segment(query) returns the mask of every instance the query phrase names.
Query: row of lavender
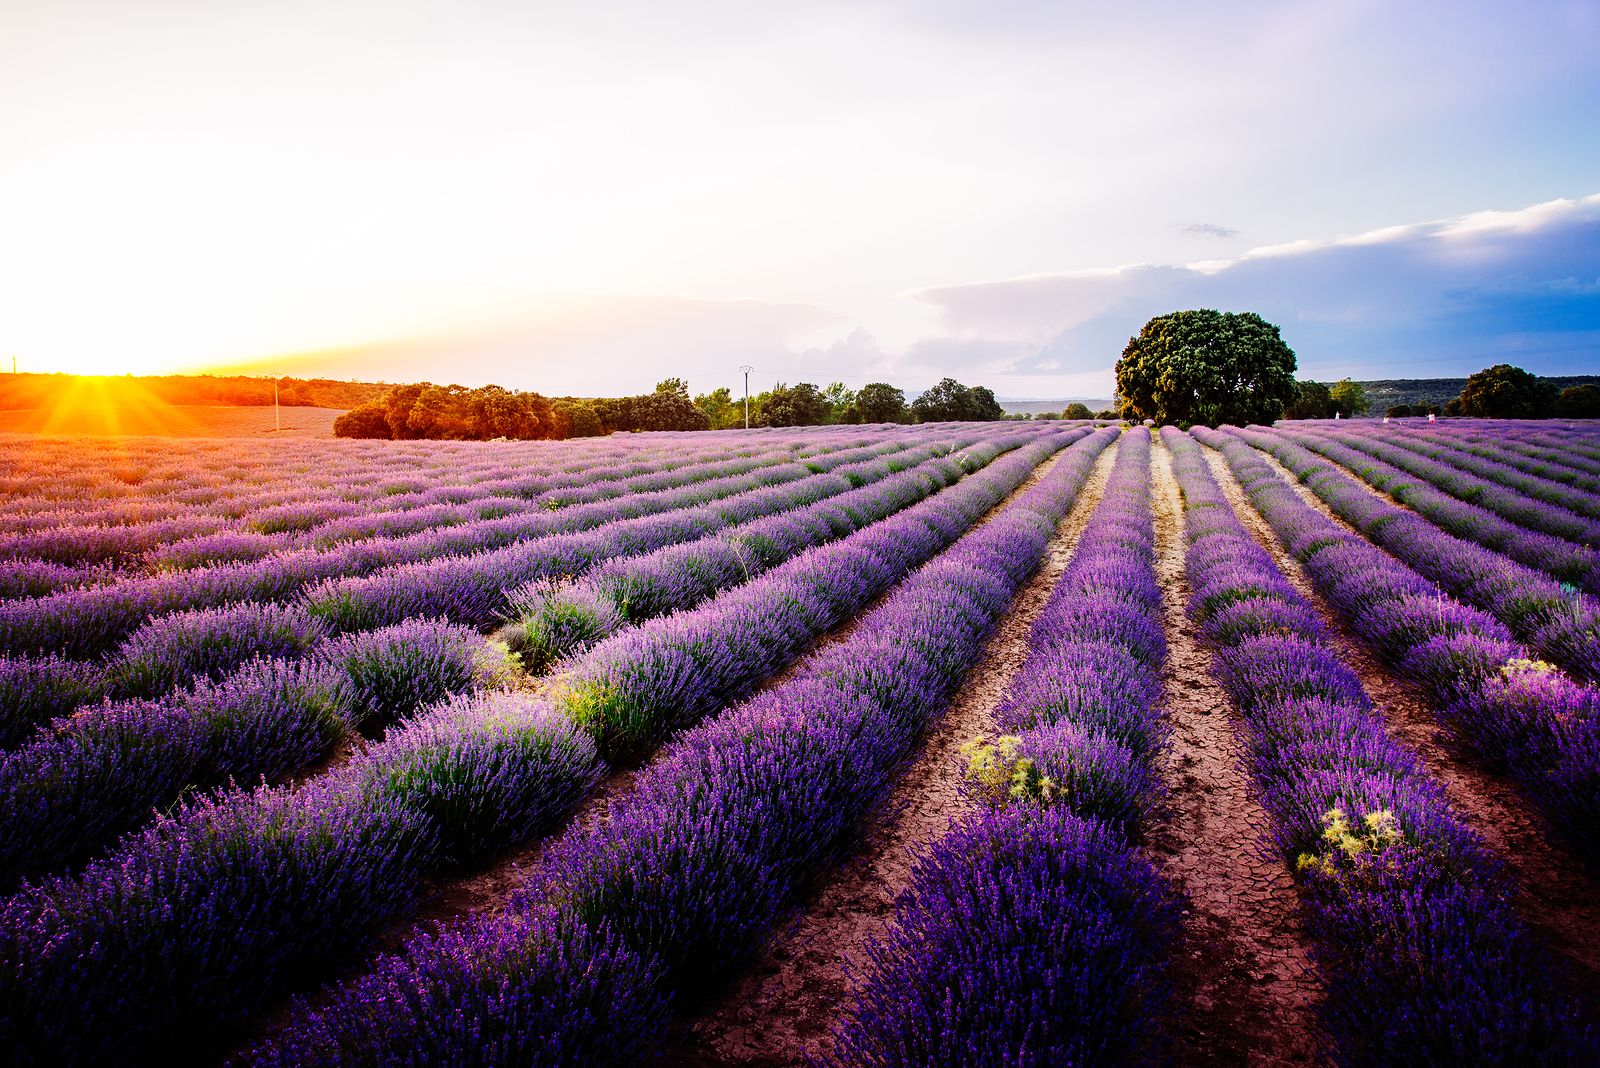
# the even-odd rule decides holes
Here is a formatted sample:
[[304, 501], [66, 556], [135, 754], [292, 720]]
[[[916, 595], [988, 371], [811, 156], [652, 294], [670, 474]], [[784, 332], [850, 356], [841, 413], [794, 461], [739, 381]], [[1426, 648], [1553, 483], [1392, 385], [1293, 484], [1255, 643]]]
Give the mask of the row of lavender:
[[1207, 467], [1199, 444], [1175, 429], [1163, 428], [1184, 500], [1191, 615], [1216, 649], [1215, 671], [1246, 723], [1247, 762], [1273, 826], [1273, 841], [1297, 874], [1315, 962], [1327, 994], [1322, 1010], [1341, 1061], [1356, 1063], [1587, 1063], [1596, 1055], [1592, 1035], [1579, 1023], [1574, 1008], [1556, 992], [1542, 956], [1511, 905], [1512, 889], [1489, 851], [1450, 808], [1440, 784], [1389, 734], [1356, 675], [1329, 651], [1329, 636], [1311, 603], [1294, 590], [1262, 547], [1246, 532]]
[[322, 480], [280, 472], [278, 482], [221, 502], [176, 505], [172, 496], [142, 503], [140, 512], [115, 523], [47, 522], [52, 516], [27, 516], [28, 529], [0, 536], [0, 557], [28, 564], [117, 565], [130, 570], [170, 570], [229, 560], [245, 560], [300, 548], [325, 548], [347, 540], [412, 533], [418, 530], [533, 511], [549, 511], [637, 492], [651, 492], [683, 484], [683, 469], [718, 463], [722, 474], [739, 474], [773, 461], [800, 460], [846, 448], [873, 448], [884, 453], [916, 443], [906, 434], [885, 440], [855, 432], [834, 431], [811, 441], [767, 442], [761, 448], [681, 444], [664, 457], [658, 452], [622, 462], [581, 454], [532, 470], [501, 457], [459, 469], [434, 471], [411, 486], [375, 484], [371, 472], [359, 471], [330, 485]]
[[1134, 847], [1161, 792], [1154, 764], [1166, 738], [1160, 673], [1166, 653], [1154, 560], [1149, 435], [1139, 428], [1125, 437], [1101, 502], [1079, 539], [1073, 556], [1031, 632], [1028, 656], [997, 714], [1003, 737], [969, 745], [969, 775], [985, 808], [941, 839], [918, 863], [887, 938], [873, 949], [858, 1000], [836, 1038], [831, 1061], [840, 1065], [904, 1066], [1117, 1064], [1161, 1061], [1161, 1024], [1170, 1012], [1168, 978], [1180, 922], [1176, 900], [1147, 857]]
[[[555, 841], [504, 913], [477, 917], [437, 934], [423, 935], [315, 1008], [306, 1005], [294, 1025], [254, 1052], [253, 1061], [272, 1064], [615, 1063], [656, 1054], [680, 1018], [696, 1010], [748, 962], [784, 909], [819, 869], [839, 859], [963, 674], [1022, 582], [1037, 568], [1052, 531], [1115, 432], [1102, 432], [1073, 446], [1039, 483], [915, 574], [841, 642], [814, 655], [792, 679], [684, 734], [611, 805], [605, 819], [579, 824]], [[910, 526], [875, 543], [875, 554], [887, 561], [925, 536]], [[849, 586], [861, 580], [844, 568], [835, 580]]]
[[1425, 686], [1436, 714], [1466, 749], [1491, 766], [1509, 772], [1539, 805], [1551, 822], [1569, 835], [1584, 857], [1600, 855], [1600, 688], [1573, 681], [1552, 665], [1537, 661], [1493, 615], [1455, 600], [1414, 570], [1304, 502], [1261, 455], [1238, 437], [1198, 428], [1193, 433], [1201, 442], [1220, 451], [1251, 501], [1328, 602], [1349, 621], [1354, 632], [1394, 668]]
[[1347, 469], [1448, 532], [1508, 556], [1558, 580], [1600, 593], [1600, 553], [1595, 550], [1600, 525], [1539, 502], [1519, 497], [1514, 491], [1450, 472], [1447, 466], [1382, 441], [1316, 430], [1281, 428], [1274, 432], [1294, 444], [1310, 450]]
[[[32, 619], [39, 643], [49, 642], [52, 628], [39, 626], [40, 619], [60, 618], [62, 628], [93, 623], [97, 607], [102, 618], [115, 617], [114, 631], [132, 630], [109, 654], [103, 666], [68, 662], [55, 646], [40, 656], [14, 655], [0, 660], [0, 696], [7, 711], [0, 729], [0, 744], [9, 744], [47, 716], [59, 714], [101, 695], [147, 697], [201, 675], [216, 678], [250, 656], [281, 656], [300, 652], [324, 637], [328, 627], [304, 607], [279, 608], [246, 599], [238, 609], [219, 611], [203, 605], [161, 611], [167, 594], [181, 598], [185, 581], [176, 576], [148, 602], [137, 587], [83, 592], [84, 597], [52, 598], [10, 606], [18, 619]], [[790, 470], [771, 486], [758, 486], [724, 500], [713, 517], [738, 522], [792, 505], [815, 490], [840, 492], [896, 470], [900, 464], [894, 458], [848, 465], [833, 480], [814, 474], [802, 478]], [[591, 534], [575, 543], [593, 558], [604, 558], [607, 549], [633, 546], [644, 523], [619, 520], [609, 529], [601, 514]], [[558, 537], [526, 544], [524, 554], [544, 544], [571, 556], [574, 539]], [[273, 565], [258, 565], [260, 573], [274, 581], [281, 576]], [[686, 500], [661, 502], [693, 508], [701, 497], [691, 493]], [[290, 597], [299, 589], [293, 582], [277, 583], [279, 592]], [[76, 649], [100, 647], [79, 634]], [[658, 537], [668, 537], [673, 531], [651, 523]], [[624, 536], [608, 544], [605, 535], [613, 530]], [[226, 604], [238, 604], [238, 597], [219, 598]], [[187, 578], [203, 588], [201, 574]], [[937, 454], [944, 446], [934, 443], [928, 454]], [[187, 600], [205, 602], [191, 590]], [[691, 537], [705, 524], [688, 528]], [[849, 461], [853, 455], [847, 451], [839, 459]], [[87, 611], [74, 615], [72, 605]]]
[[[249, 536], [234, 533], [205, 540], [200, 566], [180, 572], [110, 571], [94, 565], [93, 582], [79, 582], [91, 588], [67, 588], [19, 603], [0, 604], [0, 610], [17, 618], [7, 630], [22, 629], [5, 642], [9, 649], [33, 649], [51, 640], [49, 631], [27, 630], [29, 620], [78, 605], [87, 616], [105, 616], [108, 604], [148, 601], [153, 612], [195, 607], [231, 600], [282, 598], [323, 577], [362, 572], [449, 553], [470, 552], [553, 531], [574, 520], [583, 521], [596, 513], [594, 505], [564, 512], [491, 512], [491, 518], [384, 539], [371, 539], [325, 548], [285, 548], [264, 558], [254, 555]], [[787, 451], [756, 459], [709, 466], [731, 479], [776, 469], [779, 478], [804, 476]], [[44, 561], [15, 561], [9, 570], [21, 582], [55, 582], [63, 565]], [[690, 464], [674, 478], [690, 487], [711, 476], [706, 464]], [[75, 656], [93, 656], [118, 635], [116, 631], [74, 650]], [[273, 571], [285, 571], [282, 581], [269, 579]], [[178, 542], [173, 552], [187, 552], [187, 542]], [[236, 547], [243, 551], [239, 561], [229, 557]], [[222, 584], [214, 594], [206, 597], [206, 589]]]
[[[947, 459], [933, 458], [872, 488], [864, 488], [685, 543], [669, 545], [641, 555], [613, 557], [590, 568], [580, 578], [554, 583], [540, 577], [524, 583], [508, 595], [509, 624], [498, 633], [528, 669], [536, 672], [585, 649], [626, 626], [687, 609], [719, 591], [753, 579], [806, 548], [852, 533], [913, 503], [1030, 440], [1024, 436], [999, 434], [975, 446], [960, 438], [953, 444], [967, 447]], [[1070, 443], [1088, 430], [1065, 431], [1060, 440]]]
[[[654, 464], [662, 451], [728, 455], [796, 446], [816, 437], [820, 428], [705, 434], [640, 434], [567, 442], [416, 442], [186, 440], [178, 450], [168, 438], [95, 439], [0, 435], [0, 499], [12, 505], [0, 519], [0, 531], [35, 529], [46, 514], [70, 523], [74, 515], [112, 524], [182, 513], [192, 506], [207, 505], [240, 517], [248, 513], [233, 507], [235, 500], [288, 501], [309, 490], [327, 489], [354, 499], [400, 497], [454, 482], [532, 474], [540, 480], [588, 466]], [[911, 428], [883, 425], [820, 431], [886, 440], [917, 434]]]
[[[50, 654], [30, 661], [9, 660], [0, 665], [0, 679], [22, 674], [33, 680], [34, 706], [45, 712], [61, 711], [64, 700], [81, 704], [83, 691], [133, 697], [147, 697], [203, 674], [213, 678], [252, 655], [280, 655], [302, 648], [328, 627], [313, 605], [279, 608], [271, 601], [227, 601], [238, 608], [183, 608], [138, 620], [138, 596], [119, 599], [136, 629], [109, 653], [99, 670], [65, 663]], [[850, 449], [817, 464], [821, 472], [800, 477], [780, 465], [760, 481], [776, 480], [725, 498], [687, 532], [693, 536], [710, 522], [741, 523], [867, 485], [971, 443], [973, 438], [958, 437], [884, 455], [860, 455]], [[607, 524], [605, 514], [598, 514], [587, 538], [551, 536], [526, 539], [520, 551], [525, 556], [543, 546], [556, 550], [547, 559], [576, 557], [582, 562], [608, 558], [612, 551], [638, 544], [641, 528], [648, 526], [658, 539], [670, 539], [670, 522], [625, 524], [626, 515]], [[441, 562], [441, 569], [470, 567], [485, 563], [470, 552], [463, 559]], [[95, 603], [120, 603], [115, 590]], [[700, 498], [692, 494], [679, 504], [692, 509]], [[63, 695], [51, 699], [51, 679]], [[23, 681], [12, 683], [21, 703]], [[18, 714], [23, 726], [38, 719]], [[425, 614], [443, 614], [432, 605]], [[168, 584], [181, 587], [181, 578]], [[33, 602], [37, 608], [52, 602]]]
[[[826, 440], [817, 449], [779, 449], [736, 456], [702, 456], [693, 452], [661, 464], [661, 470], [643, 475], [629, 471], [588, 483], [579, 500], [568, 500], [572, 491], [545, 492], [539, 480], [526, 487], [529, 497], [505, 497], [498, 488], [478, 492], [456, 485], [451, 516], [428, 504], [407, 512], [379, 512], [350, 523], [343, 510], [364, 507], [343, 501], [329, 516], [321, 499], [293, 506], [310, 529], [306, 537], [229, 529], [170, 541], [170, 522], [131, 526], [64, 526], [10, 539], [21, 548], [36, 548], [43, 541], [67, 561], [17, 557], [6, 569], [5, 592], [44, 596], [53, 590], [145, 580], [159, 584], [206, 579], [202, 574], [172, 574], [256, 563], [273, 558], [301, 568], [320, 562], [334, 564], [344, 555], [360, 570], [452, 552], [470, 552], [524, 537], [571, 528], [574, 518], [581, 523], [605, 502], [634, 494], [657, 494], [720, 476], [727, 478], [803, 463], [816, 470], [846, 462], [834, 454], [852, 448], [855, 460], [905, 449], [907, 443], [868, 443]], [[69, 560], [79, 553], [113, 552], [119, 547], [142, 553], [132, 561]], [[609, 475], [605, 469], [573, 474]], [[444, 523], [418, 523], [434, 517]]]
[[165, 493], [93, 512], [56, 508], [8, 516], [0, 547], [7, 558], [34, 566], [51, 564], [103, 571], [166, 569], [194, 566], [207, 560], [243, 559], [287, 549], [331, 545], [346, 537], [364, 537], [390, 524], [406, 526], [413, 517], [435, 514], [447, 524], [463, 510], [471, 518], [490, 518], [536, 508], [560, 507], [595, 484], [637, 483], [641, 489], [667, 488], [653, 481], [670, 477], [675, 468], [710, 462], [736, 463], [771, 453], [789, 453], [795, 459], [809, 451], [798, 442], [774, 442], [763, 448], [680, 445], [671, 456], [612, 457], [577, 454], [532, 469], [491, 453], [456, 469], [428, 469], [401, 483], [383, 477], [381, 469], [341, 472], [338, 477], [282, 469], [267, 483], [236, 484], [227, 498], [192, 500], [196, 491], [165, 486]]
[[1473, 428], [1462, 435], [1471, 442], [1492, 445], [1500, 456], [1519, 456], [1544, 465], [1544, 471], [1528, 469], [1556, 481], [1568, 481], [1592, 492], [1600, 492], [1600, 425], [1593, 425], [1590, 433], [1576, 438], [1540, 432], [1524, 423], [1499, 425], [1480, 430]]
[[1357, 429], [1334, 436], [1377, 457], [1405, 465], [1434, 484], [1465, 499], [1484, 498], [1490, 508], [1524, 525], [1562, 535], [1581, 543], [1593, 544], [1600, 529], [1600, 494], [1571, 484], [1523, 471], [1525, 462], [1509, 451], [1480, 444], [1468, 449], [1466, 434], [1427, 435], [1416, 433], [1387, 435], [1379, 427]]
[[[111, 836], [133, 826], [185, 790], [283, 775], [327, 754], [358, 730], [371, 732], [429, 701], [506, 673], [470, 630], [444, 624], [410, 621], [363, 634], [323, 639], [300, 664], [288, 659], [297, 649], [274, 647], [275, 659], [250, 659], [219, 682], [203, 682], [164, 701], [136, 700], [106, 705], [66, 721], [0, 760], [0, 884], [11, 885], [19, 876], [44, 874], [96, 853]], [[811, 495], [794, 494], [778, 514], [699, 541], [616, 563], [640, 581], [681, 568], [696, 570], [704, 581], [692, 588], [680, 587], [677, 602], [636, 607], [632, 621], [691, 605], [786, 560], [810, 546], [827, 543], [911, 506], [995, 458], [1013, 443], [1005, 441], [974, 447], [957, 460], [931, 459], [911, 470], [805, 506]], [[232, 610], [179, 619], [181, 626], [164, 628], [150, 661], [169, 671], [205, 656], [213, 667], [266, 651], [249, 647], [251, 614]], [[713, 575], [697, 565], [731, 544], [744, 550], [745, 569]], [[299, 629], [297, 638], [321, 633]]]
[[1600, 679], [1600, 604], [1532, 567], [1524, 566], [1474, 541], [1458, 538], [1415, 512], [1390, 503], [1366, 489], [1326, 457], [1299, 443], [1304, 437], [1287, 431], [1254, 428], [1233, 432], [1276, 457], [1338, 515], [1372, 541], [1460, 600], [1492, 613], [1543, 656], [1584, 679]]
[[[571, 442], [530, 453], [526, 443], [474, 444], [452, 454], [452, 442], [431, 442], [422, 450], [392, 442], [395, 452], [380, 451], [358, 457], [320, 452], [317, 444], [298, 442], [291, 448], [238, 442], [226, 446], [236, 458], [254, 463], [219, 473], [206, 470], [203, 441], [175, 451], [168, 442], [156, 442], [171, 477], [122, 488], [137, 495], [114, 501], [99, 500], [72, 475], [83, 464], [77, 449], [7, 448], [0, 435], [0, 484], [7, 481], [5, 474], [37, 473], [24, 490], [0, 497], [7, 505], [0, 517], [0, 544], [8, 558], [28, 558], [27, 535], [34, 532], [47, 548], [54, 538], [65, 561], [136, 556], [143, 545], [159, 545], [160, 539], [140, 526], [183, 520], [201, 531], [315, 533], [307, 541], [325, 542], [366, 534], [359, 526], [347, 531], [341, 525], [373, 514], [401, 513], [479, 500], [502, 507], [525, 507], [533, 497], [542, 497], [541, 507], [558, 507], [594, 499], [596, 483], [636, 478], [664, 477], [684, 464], [786, 451], [796, 456], [838, 448], [841, 441], [889, 446], [913, 444], [953, 425], [934, 427], [871, 426], [653, 437], [638, 434], [600, 444]], [[68, 535], [84, 539], [75, 549]]]
[[621, 533], [673, 522], [670, 513], [707, 513], [708, 521], [737, 522], [750, 516], [718, 515], [723, 499], [736, 498], [725, 507], [749, 506], [749, 491], [800, 481], [847, 464], [871, 461], [882, 449], [838, 450], [801, 464], [780, 453], [745, 474], [710, 478], [704, 465], [692, 466], [673, 477], [682, 484], [673, 489], [628, 495], [588, 505], [448, 527], [399, 538], [350, 543], [328, 550], [295, 550], [256, 561], [205, 567], [179, 573], [133, 577], [111, 585], [62, 592], [28, 600], [0, 603], [0, 651], [10, 655], [49, 652], [81, 658], [102, 655], [154, 615], [245, 601], [288, 601], [322, 582], [329, 605], [320, 614], [337, 615], [344, 587], [336, 585], [343, 579], [413, 572], [439, 560], [444, 567], [513, 561], [521, 544], [564, 534], [579, 539], [572, 552], [583, 553], [582, 536], [604, 526]]
[[[1458, 428], [1446, 437], [1413, 431], [1396, 439], [1413, 446], [1433, 450], [1446, 450], [1466, 468], [1486, 477], [1506, 477], [1508, 485], [1519, 487], [1536, 496], [1548, 492], [1560, 494], [1565, 492], [1559, 487], [1572, 487], [1591, 498], [1600, 497], [1600, 465], [1571, 450], [1554, 449], [1515, 434], [1481, 432], [1471, 428]], [[1469, 457], [1490, 461], [1496, 467], [1466, 467]], [[1592, 504], [1587, 503], [1573, 509], [1583, 514], [1592, 514]], [[1560, 486], [1546, 486], [1537, 481], [1527, 481], [1521, 476], [1531, 476], [1545, 483], [1556, 483]]]
[[[557, 705], [493, 691], [453, 703], [409, 723], [357, 761], [301, 788], [236, 792], [186, 807], [71, 879], [50, 879], [0, 904], [0, 1036], [27, 1062], [68, 1054], [136, 1059], [170, 1055], [175, 1041], [196, 1056], [276, 992], [301, 986], [367, 944], [376, 925], [409, 909], [426, 874], [540, 834], [587, 792], [599, 769], [594, 740], [655, 737], [742, 696], [801, 654], [810, 638], [863, 609], [869, 599], [955, 538], [1065, 441], [1055, 437], [1027, 446], [915, 507], [830, 545], [819, 546], [693, 612], [649, 623], [603, 643], [578, 665], [579, 682], [556, 688]], [[1103, 448], [1106, 431], [1077, 448]], [[650, 721], [631, 716], [642, 705]]]

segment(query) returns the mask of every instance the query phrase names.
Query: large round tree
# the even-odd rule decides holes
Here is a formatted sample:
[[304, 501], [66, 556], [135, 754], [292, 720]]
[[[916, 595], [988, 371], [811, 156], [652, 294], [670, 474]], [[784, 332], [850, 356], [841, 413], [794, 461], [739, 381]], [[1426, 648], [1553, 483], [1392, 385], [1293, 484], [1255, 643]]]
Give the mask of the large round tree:
[[1524, 419], [1547, 418], [1553, 414], [1558, 400], [1558, 388], [1525, 370], [1508, 364], [1498, 364], [1470, 375], [1461, 394], [1448, 404], [1446, 410], [1448, 414], [1503, 419]]
[[1280, 337], [1278, 328], [1254, 313], [1227, 313], [1202, 308], [1153, 317], [1128, 344], [1115, 368], [1123, 418], [1181, 426], [1263, 423], [1276, 421], [1295, 398], [1295, 355]]

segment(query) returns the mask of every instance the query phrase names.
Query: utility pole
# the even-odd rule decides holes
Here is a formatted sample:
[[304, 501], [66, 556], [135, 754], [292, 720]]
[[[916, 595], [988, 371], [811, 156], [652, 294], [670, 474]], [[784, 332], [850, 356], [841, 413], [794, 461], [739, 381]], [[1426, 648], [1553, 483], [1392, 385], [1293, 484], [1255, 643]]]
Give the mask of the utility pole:
[[281, 413], [279, 405], [279, 380], [277, 376], [274, 376], [274, 398], [275, 420], [275, 430], [281, 433]]
[[740, 369], [743, 373], [744, 377], [744, 417], [745, 429], [749, 430], [749, 374], [753, 369], [753, 365], [741, 365]]

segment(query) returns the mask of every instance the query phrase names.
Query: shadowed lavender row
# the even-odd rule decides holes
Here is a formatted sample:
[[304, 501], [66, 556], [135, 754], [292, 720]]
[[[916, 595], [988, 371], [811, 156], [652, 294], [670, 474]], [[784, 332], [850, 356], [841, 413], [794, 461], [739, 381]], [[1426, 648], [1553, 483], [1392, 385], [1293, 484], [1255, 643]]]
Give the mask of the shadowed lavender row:
[[862, 989], [837, 1035], [830, 1064], [916, 1068], [921, 1066], [1106, 1064], [1149, 1063], [1162, 1059], [1162, 1024], [1169, 1010], [1168, 972], [1179, 927], [1177, 902], [1149, 861], [1133, 847], [1160, 792], [1154, 761], [1166, 738], [1160, 671], [1166, 655], [1149, 498], [1150, 438], [1138, 427], [1125, 437], [1102, 500], [1079, 540], [1075, 553], [1031, 632], [1028, 656], [997, 713], [1003, 737], [969, 744], [969, 775], [986, 807], [939, 841], [919, 861], [888, 936], [872, 946]]
[[[1422, 427], [1421, 432], [1404, 434], [1398, 440], [1409, 443], [1414, 439], [1436, 448], [1447, 447], [1454, 453], [1468, 455], [1514, 469], [1517, 474], [1505, 476], [1518, 480], [1527, 476], [1581, 493], [1600, 506], [1600, 467], [1569, 451], [1544, 448], [1515, 434], [1483, 434], [1468, 428], [1457, 428], [1446, 438], [1433, 439]], [[1541, 487], [1530, 482], [1526, 491], [1536, 496], [1541, 492], [1556, 491], [1554, 487]], [[1589, 506], [1582, 506], [1581, 514], [1590, 514]]]
[[1163, 428], [1184, 500], [1191, 615], [1216, 650], [1214, 671], [1247, 723], [1247, 762], [1273, 826], [1273, 841], [1296, 873], [1316, 966], [1328, 995], [1322, 1009], [1340, 1062], [1359, 1064], [1474, 1064], [1585, 1063], [1596, 1055], [1592, 1035], [1555, 990], [1543, 956], [1511, 906], [1512, 889], [1487, 849], [1450, 809], [1440, 784], [1429, 776], [1413, 754], [1391, 739], [1356, 675], [1329, 652], [1327, 634], [1312, 605], [1294, 590], [1262, 547], [1245, 531], [1206, 465], [1200, 446], [1175, 428]]
[[672, 1012], [692, 1012], [749, 962], [779, 916], [819, 868], [837, 861], [849, 847], [865, 814], [888, 792], [895, 773], [978, 653], [990, 628], [1040, 561], [1050, 536], [1107, 441], [1104, 432], [1077, 444], [1041, 481], [913, 576], [842, 642], [812, 657], [797, 677], [685, 734], [610, 807], [608, 819], [578, 825], [558, 840], [508, 909], [417, 940], [335, 994], [325, 1010], [303, 1009], [294, 1027], [254, 1054], [256, 1062], [278, 1064], [610, 1064], [651, 1056], [671, 1033]]
[[1436, 714], [1480, 759], [1513, 775], [1552, 821], [1577, 843], [1579, 855], [1592, 863], [1600, 853], [1600, 693], [1537, 661], [1490, 614], [1457, 602], [1402, 563], [1307, 505], [1260, 455], [1241, 440], [1198, 427], [1193, 436], [1222, 453], [1253, 504], [1274, 529], [1283, 545], [1303, 564], [1316, 587], [1384, 659], [1428, 688]]
[[1456, 538], [1416, 514], [1375, 497], [1333, 464], [1275, 431], [1229, 429], [1230, 433], [1274, 456], [1345, 521], [1431, 581], [1470, 604], [1493, 613], [1517, 635], [1543, 655], [1574, 674], [1589, 679], [1600, 678], [1600, 609], [1591, 598], [1479, 545]]

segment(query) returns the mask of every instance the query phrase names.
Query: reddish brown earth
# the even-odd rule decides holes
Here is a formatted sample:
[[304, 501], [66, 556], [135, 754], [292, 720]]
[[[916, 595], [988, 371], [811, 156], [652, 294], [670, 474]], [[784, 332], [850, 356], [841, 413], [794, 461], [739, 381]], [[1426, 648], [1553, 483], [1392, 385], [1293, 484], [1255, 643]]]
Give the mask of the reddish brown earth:
[[[491, 914], [503, 910], [511, 894], [523, 885], [526, 871], [537, 866], [544, 853], [558, 836], [575, 826], [589, 826], [608, 819], [611, 803], [627, 792], [639, 770], [613, 770], [560, 828], [475, 870], [427, 879], [419, 905], [410, 913], [388, 925], [374, 938], [373, 955], [396, 951], [416, 936], [472, 914]], [[809, 655], [849, 638], [866, 614], [894, 594], [891, 588], [861, 612], [816, 640], [803, 656], [762, 685], [761, 690], [769, 689], [794, 675]], [[242, 1052], [293, 1023], [295, 1008], [293, 998], [284, 998], [262, 1013], [257, 1023], [236, 1048]], [[1037, 466], [1019, 486], [975, 521], [972, 530], [987, 522], [1043, 478], [1061, 460], [1061, 451]], [[328, 978], [334, 984], [348, 982], [369, 971], [372, 956]], [[357, 741], [343, 747], [319, 766], [327, 769], [351, 759], [363, 742]], [[323, 992], [310, 995], [313, 1008], [327, 1003]], [[548, 680], [524, 680], [535, 690]], [[1103, 463], [1112, 450], [1108, 449], [1100, 456]]]
[[994, 712], [1027, 654], [1029, 635], [1105, 487], [1115, 447], [1102, 452], [1088, 481], [1054, 535], [1040, 571], [1024, 586], [963, 685], [901, 777], [889, 799], [867, 825], [855, 857], [819, 881], [807, 902], [781, 927], [749, 971], [717, 1006], [693, 1023], [679, 1064], [797, 1066], [828, 1050], [832, 1031], [854, 992], [848, 968], [863, 964], [868, 941], [885, 933], [896, 899], [909, 884], [914, 859], [973, 806], [962, 789], [961, 746], [978, 734], [994, 734]]
[[1269, 823], [1249, 784], [1228, 698], [1210, 673], [1210, 658], [1185, 610], [1187, 595], [1181, 502], [1168, 451], [1159, 441], [1153, 452], [1153, 501], [1157, 541], [1157, 572], [1163, 588], [1169, 655], [1166, 671], [1167, 714], [1174, 731], [1161, 768], [1168, 796], [1147, 848], [1173, 885], [1188, 898], [1178, 980], [1181, 1014], [1175, 1028], [1174, 1060], [1179, 1064], [1232, 1065], [1311, 1063], [1325, 1043], [1314, 1011], [1321, 992], [1309, 962], [1294, 885], [1284, 863], [1263, 844]]
[[[1569, 850], [1552, 844], [1543, 819], [1510, 781], [1478, 765], [1442, 730], [1429, 697], [1419, 685], [1393, 675], [1364, 643], [1359, 642], [1312, 586], [1302, 566], [1285, 549], [1245, 495], [1220, 454], [1206, 450], [1213, 472], [1247, 527], [1271, 554], [1290, 582], [1316, 606], [1334, 636], [1338, 656], [1358, 673], [1369, 694], [1383, 713], [1393, 736], [1417, 754], [1430, 774], [1444, 784], [1451, 806], [1504, 862], [1515, 880], [1517, 909], [1561, 962], [1566, 984], [1594, 1016], [1600, 1016], [1600, 882]], [[1340, 526], [1359, 535], [1269, 454], [1257, 451], [1308, 505], [1316, 508]]]

